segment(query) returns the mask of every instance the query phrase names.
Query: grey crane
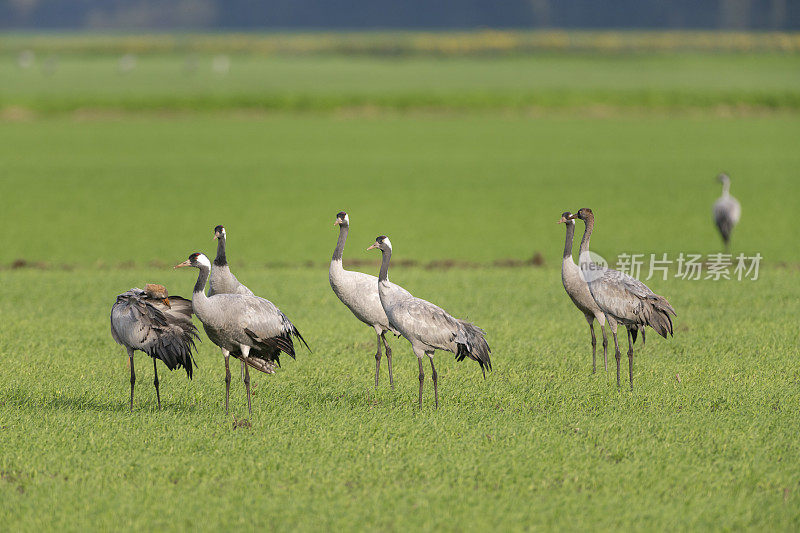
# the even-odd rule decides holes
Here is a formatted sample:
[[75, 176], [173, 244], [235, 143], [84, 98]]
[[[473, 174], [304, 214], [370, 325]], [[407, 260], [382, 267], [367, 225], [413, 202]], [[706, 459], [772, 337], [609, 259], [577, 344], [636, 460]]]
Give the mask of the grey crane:
[[607, 372], [607, 350], [608, 342], [605, 330], [605, 316], [593, 298], [586, 282], [582, 277], [580, 268], [573, 260], [572, 253], [575, 225], [571, 212], [565, 211], [558, 222], [566, 224], [566, 232], [565, 245], [562, 260], [561, 279], [565, 290], [575, 306], [583, 313], [590, 329], [592, 349], [592, 365], [593, 373], [596, 373], [596, 338], [593, 326], [595, 318], [600, 325], [603, 337], [603, 355], [605, 371]]
[[[214, 239], [218, 240], [217, 249], [217, 254], [214, 260], [209, 280], [208, 296], [212, 296], [216, 294], [238, 294], [253, 295], [253, 292], [236, 278], [231, 271], [227, 261], [226, 252], [226, 231], [223, 225], [217, 225], [214, 229]], [[245, 361], [241, 360], [240, 374], [242, 379], [244, 379], [245, 371]]]
[[729, 249], [730, 236], [734, 227], [739, 221], [741, 213], [741, 208], [739, 202], [730, 193], [730, 179], [728, 175], [722, 173], [717, 176], [717, 180], [722, 183], [722, 194], [716, 201], [713, 206], [713, 215], [714, 221], [723, 239], [726, 252], [727, 253]]
[[453, 317], [437, 306], [425, 300], [416, 297], [388, 281], [388, 271], [392, 250], [391, 242], [387, 236], [381, 234], [368, 249], [380, 249], [382, 253], [382, 262], [378, 278], [378, 289], [381, 303], [391, 326], [410, 342], [419, 364], [419, 408], [422, 409], [423, 385], [424, 380], [423, 357], [427, 354], [431, 365], [436, 407], [438, 408], [438, 377], [433, 360], [434, 350], [445, 350], [456, 354], [456, 361], [462, 361], [467, 357], [478, 362], [485, 380], [486, 369], [492, 370], [490, 356], [491, 350], [485, 339], [485, 332], [473, 324]]
[[192, 309], [191, 302], [179, 296], [169, 296], [165, 287], [153, 284], [146, 284], [145, 289], [133, 288], [117, 296], [116, 300], [112, 307], [110, 319], [112, 336], [115, 341], [126, 348], [129, 357], [130, 375], [130, 411], [133, 407], [135, 375], [133, 354], [138, 349], [153, 358], [154, 372], [154, 385], [156, 389], [159, 409], [161, 409], [160, 394], [156, 360], [160, 358], [170, 371], [179, 368], [184, 368], [191, 381], [194, 362], [191, 351], [195, 348], [195, 340], [199, 340], [196, 328], [191, 321]]
[[665, 298], [656, 294], [640, 281], [619, 271], [608, 268], [598, 268], [591, 260], [589, 253], [589, 244], [594, 225], [594, 216], [591, 209], [583, 208], [569, 218], [578, 218], [584, 221], [585, 229], [580, 248], [580, 257], [581, 269], [593, 298], [605, 315], [613, 334], [617, 367], [617, 385], [620, 386], [620, 362], [621, 356], [617, 336], [617, 328], [620, 323], [626, 328], [628, 337], [628, 348], [629, 375], [631, 390], [633, 389], [633, 362], [634, 352], [633, 347], [640, 329], [643, 333], [645, 326], [649, 326], [664, 338], [673, 334], [673, 327], [670, 315], [677, 316], [673, 308]]
[[201, 322], [209, 339], [220, 348], [224, 357], [226, 374], [226, 392], [225, 407], [228, 414], [231, 375], [229, 365], [230, 355], [241, 359], [246, 363], [244, 380], [247, 392], [248, 410], [252, 416], [250, 387], [249, 366], [268, 374], [274, 373], [276, 365], [280, 365], [279, 357], [281, 352], [295, 358], [292, 336], [297, 337], [309, 348], [300, 333], [287, 317], [270, 301], [253, 295], [237, 294], [216, 294], [208, 297], [204, 292], [211, 268], [211, 263], [203, 253], [192, 253], [187, 260], [174, 267], [194, 267], [200, 271], [193, 290], [192, 309]]
[[226, 254], [226, 231], [223, 225], [217, 225], [214, 229], [214, 239], [218, 240], [217, 249], [217, 254], [214, 260], [209, 280], [208, 296], [212, 296], [216, 294], [238, 294], [253, 295], [253, 292], [239, 281], [232, 273], [228, 264]]
[[[389, 377], [390, 387], [394, 389], [392, 367], [392, 351], [385, 339], [385, 333], [390, 332], [399, 337], [400, 333], [391, 327], [381, 303], [378, 291], [378, 279], [374, 276], [359, 272], [344, 270], [342, 262], [343, 250], [346, 242], [350, 222], [348, 214], [344, 212], [338, 212], [334, 225], [339, 225], [339, 235], [329, 268], [329, 280], [333, 291], [345, 306], [362, 322], [373, 328], [377, 336], [377, 350], [375, 356], [376, 363], [375, 374], [375, 387], [379, 385], [379, 371], [382, 354], [381, 349], [381, 343], [385, 347]], [[407, 292], [399, 286], [395, 286], [398, 291]]]

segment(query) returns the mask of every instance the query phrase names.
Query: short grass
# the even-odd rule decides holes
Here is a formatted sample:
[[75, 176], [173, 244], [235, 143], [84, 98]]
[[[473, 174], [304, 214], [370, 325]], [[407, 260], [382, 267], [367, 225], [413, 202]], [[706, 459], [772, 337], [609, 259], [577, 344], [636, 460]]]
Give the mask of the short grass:
[[194, 273], [161, 269], [3, 272], [0, 408], [2, 521], [15, 529], [215, 529], [237, 527], [279, 529], [518, 529], [542, 527], [564, 529], [796, 529], [799, 525], [798, 375], [795, 317], [800, 305], [786, 290], [797, 283], [797, 272], [768, 268], [758, 282], [655, 282], [653, 288], [668, 296], [679, 312], [675, 338], [665, 341], [652, 335], [636, 359], [636, 392], [616, 389], [612, 373], [590, 374], [590, 351], [585, 323], [563, 294], [557, 268], [450, 270], [396, 269], [393, 280], [486, 328], [493, 350], [494, 370], [484, 382], [475, 363], [455, 363], [451, 354], [439, 354], [441, 407], [434, 411], [429, 381], [423, 411], [416, 409], [417, 367], [406, 341], [394, 339], [396, 390], [372, 387], [373, 335], [343, 308], [328, 288], [325, 268], [239, 269], [240, 278], [279, 304], [301, 329], [315, 352], [301, 351], [274, 376], [255, 375], [253, 427], [234, 427], [247, 414], [242, 383], [234, 379], [231, 417], [223, 414], [222, 357], [207, 340], [201, 345], [194, 382], [161, 367], [163, 412], [156, 411], [150, 361], [138, 354], [135, 412], [127, 412], [128, 378], [124, 354], [108, 335], [108, 310], [116, 292], [155, 279], [185, 294]]
[[[800, 525], [798, 424], [797, 263], [790, 218], [797, 207], [798, 121], [793, 115], [758, 118], [616, 118], [464, 116], [364, 117], [275, 115], [256, 118], [185, 117], [180, 119], [52, 120], [0, 124], [2, 203], [0, 373], [0, 522], [13, 529], [206, 529], [262, 527], [272, 529], [620, 529], [797, 529]], [[164, 411], [155, 410], [151, 363], [137, 354], [136, 409], [127, 412], [128, 374], [123, 350], [109, 337], [108, 313], [116, 293], [149, 281], [165, 283], [173, 293], [188, 295], [195, 273], [168, 268], [197, 249], [212, 254], [211, 228], [221, 222], [229, 228], [229, 255], [241, 280], [281, 306], [312, 345], [273, 376], [255, 376], [253, 426], [235, 427], [247, 414], [242, 383], [234, 380], [231, 417], [223, 414], [222, 357], [204, 336], [194, 381], [160, 367]], [[562, 290], [558, 267], [564, 228], [554, 223], [563, 210], [591, 206], [597, 215], [596, 249], [609, 257], [619, 252], [715, 252], [720, 246], [710, 220], [710, 205], [720, 190], [712, 178], [721, 168], [730, 172], [744, 211], [733, 248], [765, 256], [759, 281], [648, 281], [678, 310], [675, 337], [666, 341], [651, 334], [636, 358], [636, 391], [617, 390], [612, 373], [592, 375], [587, 327]], [[416, 410], [417, 366], [405, 340], [394, 339], [396, 390], [372, 386], [374, 338], [336, 299], [328, 285], [325, 264], [334, 244], [333, 216], [340, 208], [350, 211], [353, 225], [346, 258], [377, 259], [363, 250], [379, 232], [392, 235], [397, 260], [458, 260], [470, 268], [396, 268], [391, 279], [488, 330], [495, 370], [483, 381], [475, 363], [455, 363], [452, 354], [438, 354], [442, 407], [434, 411], [430, 381], [423, 411]], [[546, 258], [544, 267], [504, 268], [491, 266], [497, 259], [527, 259], [538, 251]], [[41, 264], [39, 268], [10, 268], [16, 259]]]

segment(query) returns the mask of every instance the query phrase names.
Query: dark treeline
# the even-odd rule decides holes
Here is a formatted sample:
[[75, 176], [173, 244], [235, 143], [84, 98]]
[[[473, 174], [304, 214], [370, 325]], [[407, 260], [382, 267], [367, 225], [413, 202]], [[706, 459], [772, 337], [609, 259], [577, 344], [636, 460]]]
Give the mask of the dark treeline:
[[500, 28], [581, 28], [614, 29], [618, 28], [764, 30], [800, 30], [800, 1], [792, 0], [79, 0], [78, 0], [0, 0], [0, 29], [149, 29], [156, 30], [179, 29], [203, 30], [318, 29], [440, 29]]

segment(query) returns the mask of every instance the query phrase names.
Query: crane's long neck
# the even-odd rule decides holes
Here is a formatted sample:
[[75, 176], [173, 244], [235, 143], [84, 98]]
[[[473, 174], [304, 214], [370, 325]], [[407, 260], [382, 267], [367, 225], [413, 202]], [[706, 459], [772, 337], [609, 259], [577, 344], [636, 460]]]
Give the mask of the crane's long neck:
[[382, 261], [380, 270], [379, 275], [379, 282], [388, 281], [388, 270], [392, 252], [390, 248], [387, 250], [382, 250]]
[[349, 228], [346, 224], [340, 225], [339, 235], [336, 247], [333, 253], [332, 261], [342, 261], [344, 247], [347, 239]]
[[193, 290], [193, 301], [196, 299], [201, 300], [205, 300], [207, 297], [204, 292], [205, 287], [209, 277], [210, 269], [206, 266], [200, 266], [199, 271], [198, 278]]
[[[589, 244], [594, 224], [594, 220], [593, 215], [589, 215], [584, 219], [585, 225], [585, 230], [582, 239], [579, 252], [581, 264], [584, 261], [585, 253], [589, 251]], [[588, 257], [585, 258], [588, 260]]]
[[730, 181], [728, 180], [723, 180], [722, 185], [722, 195], [723, 197], [727, 197], [731, 194], [729, 192], [730, 186]]
[[226, 252], [226, 238], [224, 235], [220, 237], [219, 236], [218, 241], [217, 254], [214, 260], [214, 265], [223, 266], [227, 265]]
[[572, 253], [575, 225], [573, 222], [569, 221], [566, 224], [566, 234], [564, 250], [563, 256], [563, 260], [572, 260]]

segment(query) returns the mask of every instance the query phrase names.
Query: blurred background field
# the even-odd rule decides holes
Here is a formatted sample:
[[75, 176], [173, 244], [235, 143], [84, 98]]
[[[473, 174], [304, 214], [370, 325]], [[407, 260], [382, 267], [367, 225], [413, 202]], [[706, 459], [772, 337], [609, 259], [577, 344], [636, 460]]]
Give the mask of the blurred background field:
[[[19, 529], [375, 529], [796, 529], [800, 527], [798, 421], [797, 285], [800, 263], [791, 217], [800, 205], [800, 38], [787, 23], [782, 32], [712, 31], [418, 31], [130, 34], [0, 33], [0, 261], [0, 496], [0, 522]], [[273, 376], [255, 376], [252, 428], [236, 425], [245, 412], [241, 381], [232, 383], [232, 417], [223, 415], [222, 357], [203, 334], [195, 379], [161, 372], [163, 412], [156, 412], [149, 361], [137, 353], [136, 411], [127, 413], [128, 374], [122, 350], [108, 333], [108, 312], [116, 294], [147, 282], [165, 282], [171, 293], [188, 296], [195, 276], [170, 268], [194, 250], [213, 255], [212, 227], [227, 226], [229, 259], [238, 278], [285, 310], [313, 346]], [[564, 227], [556, 224], [561, 212], [590, 206], [598, 219], [592, 248], [613, 262], [619, 253], [715, 254], [723, 248], [710, 217], [720, 171], [729, 173], [744, 214], [733, 235], [733, 252], [763, 256], [759, 281], [649, 280], [678, 310], [674, 339], [650, 337], [636, 359], [637, 391], [617, 390], [612, 373], [591, 376], [588, 331], [559, 284]], [[334, 215], [348, 210], [352, 225], [344, 263], [375, 274], [378, 258], [364, 250], [380, 232], [391, 236], [395, 250], [392, 280], [488, 330], [495, 368], [484, 383], [476, 366], [438, 355], [443, 407], [415, 411], [416, 366], [406, 340], [392, 338], [398, 389], [372, 388], [374, 338], [338, 302], [328, 286], [327, 265], [335, 243]]]
[[796, 34], [639, 33], [533, 32], [474, 32], [451, 34], [312, 34], [109, 37], [105, 36], [6, 36], [0, 40], [0, 102], [13, 117], [27, 111], [40, 113], [89, 109], [200, 111], [234, 109], [298, 110], [330, 110], [365, 106], [389, 109], [564, 109], [593, 106], [674, 110], [719, 108], [799, 109], [800, 41]]

